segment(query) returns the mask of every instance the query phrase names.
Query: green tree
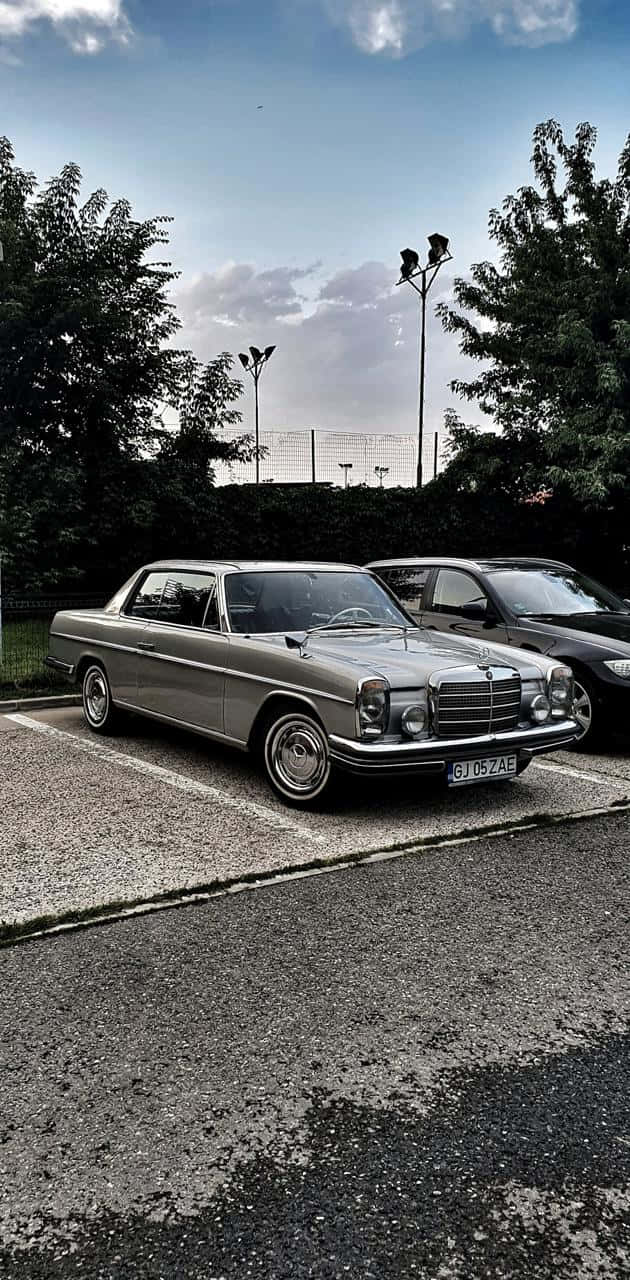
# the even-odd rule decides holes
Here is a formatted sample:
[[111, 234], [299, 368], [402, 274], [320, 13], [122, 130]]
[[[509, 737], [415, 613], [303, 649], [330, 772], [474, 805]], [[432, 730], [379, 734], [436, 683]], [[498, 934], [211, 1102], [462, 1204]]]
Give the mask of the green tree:
[[255, 456], [255, 446], [251, 436], [246, 434], [234, 436], [233, 431], [242, 421], [242, 413], [233, 407], [242, 394], [242, 381], [230, 375], [235, 360], [229, 352], [222, 352], [204, 366], [191, 356], [187, 361], [177, 401], [179, 427], [176, 435], [163, 442], [163, 450], [166, 457], [176, 460], [186, 479], [205, 489], [215, 479], [214, 462], [220, 460], [227, 463], [248, 461]]
[[[0, 238], [5, 254], [0, 266], [0, 547], [6, 576], [14, 587], [69, 583], [90, 573], [102, 580], [130, 549], [150, 555], [157, 530], [165, 532], [164, 512], [171, 512], [173, 533], [190, 527], [190, 518], [207, 499], [215, 458], [242, 460], [252, 456], [250, 437], [233, 435], [241, 417], [234, 404], [242, 389], [239, 381], [230, 377], [232, 358], [224, 353], [204, 366], [173, 344], [180, 324], [169, 294], [177, 273], [161, 259], [169, 218], [136, 221], [127, 200], [110, 201], [101, 189], [81, 203], [81, 171], [70, 163], [39, 192], [35, 176], [17, 167], [9, 140], [0, 138]], [[179, 426], [168, 432], [160, 415], [165, 405], [178, 409]]]
[[587, 505], [604, 505], [625, 497], [630, 489], [630, 139], [625, 143], [615, 180], [596, 178], [593, 156], [597, 133], [589, 123], [578, 126], [573, 144], [566, 141], [560, 125], [551, 119], [535, 128], [532, 162], [537, 184], [522, 187], [490, 214], [489, 233], [499, 250], [498, 263], [486, 261], [473, 266], [470, 278], [455, 281], [456, 309], [443, 304], [438, 308], [445, 328], [459, 337], [462, 352], [482, 364], [477, 376], [451, 384], [455, 391], [470, 402], [476, 401], [491, 417], [502, 435], [486, 438], [451, 417], [452, 463], [464, 485], [468, 467], [477, 473], [477, 483], [496, 482], [520, 495], [547, 484]]

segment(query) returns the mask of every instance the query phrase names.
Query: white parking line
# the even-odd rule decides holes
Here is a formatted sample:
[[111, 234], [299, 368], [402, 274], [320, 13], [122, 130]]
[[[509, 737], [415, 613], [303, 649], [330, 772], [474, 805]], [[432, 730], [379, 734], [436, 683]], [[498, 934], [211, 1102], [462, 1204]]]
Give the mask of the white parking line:
[[630, 779], [618, 778], [613, 775], [605, 773], [592, 773], [549, 762], [535, 761], [533, 766], [545, 772], [556, 772], [569, 777], [594, 783], [607, 787], [617, 787], [630, 791]]
[[155, 764], [112, 749], [99, 739], [88, 739], [59, 729], [20, 713], [6, 715], [7, 719], [23, 727], [50, 737], [68, 742], [77, 750], [144, 775], [151, 776], [181, 791], [202, 795], [215, 800], [218, 804], [259, 819], [273, 827], [284, 830], [318, 845], [325, 845], [329, 843], [326, 837], [319, 835], [312, 830], [282, 813], [255, 802], [230, 796], [219, 788], [211, 786]]

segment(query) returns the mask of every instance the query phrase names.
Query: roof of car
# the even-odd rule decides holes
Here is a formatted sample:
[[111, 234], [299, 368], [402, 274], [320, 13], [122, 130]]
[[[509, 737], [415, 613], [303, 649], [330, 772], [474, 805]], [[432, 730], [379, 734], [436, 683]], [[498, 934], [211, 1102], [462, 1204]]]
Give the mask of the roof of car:
[[168, 560], [156, 560], [143, 568], [151, 570], [168, 569], [176, 569], [182, 571], [204, 571], [219, 572], [242, 571], [246, 572], [267, 571], [314, 571], [335, 570], [344, 571], [358, 570], [360, 566], [335, 562], [297, 561], [233, 560], [228, 561], [210, 560], [172, 559]]
[[429, 567], [440, 566], [465, 569], [490, 570], [502, 568], [528, 569], [544, 568], [573, 569], [573, 567], [563, 562], [535, 557], [498, 557], [477, 559], [463, 559], [450, 557], [432, 556], [420, 557], [410, 556], [405, 558], [387, 559], [369, 562], [365, 567], [375, 569], [390, 567], [395, 568], [409, 566]]

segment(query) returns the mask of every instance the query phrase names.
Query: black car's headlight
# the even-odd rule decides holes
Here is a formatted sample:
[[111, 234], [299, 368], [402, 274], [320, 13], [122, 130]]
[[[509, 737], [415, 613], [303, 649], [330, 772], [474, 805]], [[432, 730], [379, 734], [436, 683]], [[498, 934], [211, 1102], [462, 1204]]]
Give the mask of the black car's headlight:
[[387, 681], [382, 678], [369, 678], [360, 683], [357, 691], [356, 702], [357, 730], [360, 737], [379, 737], [384, 733], [388, 725], [390, 701], [389, 688]]
[[558, 665], [551, 669], [547, 678], [548, 695], [551, 706], [552, 716], [563, 717], [571, 714], [574, 698], [574, 689], [573, 674], [570, 666]]
[[604, 665], [617, 676], [623, 679], [630, 679], [630, 660], [609, 660], [604, 661]]

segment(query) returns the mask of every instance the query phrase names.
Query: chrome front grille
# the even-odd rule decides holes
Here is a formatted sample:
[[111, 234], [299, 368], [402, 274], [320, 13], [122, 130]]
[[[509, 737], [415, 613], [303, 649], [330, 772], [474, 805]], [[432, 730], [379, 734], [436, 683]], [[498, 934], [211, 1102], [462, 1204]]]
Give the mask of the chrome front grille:
[[467, 737], [499, 732], [516, 728], [520, 717], [521, 695], [521, 679], [511, 668], [491, 667], [487, 673], [476, 668], [471, 669], [469, 679], [448, 679], [449, 675], [463, 675], [463, 672], [450, 672], [434, 683], [433, 698], [433, 715], [434, 731], [438, 737]]

